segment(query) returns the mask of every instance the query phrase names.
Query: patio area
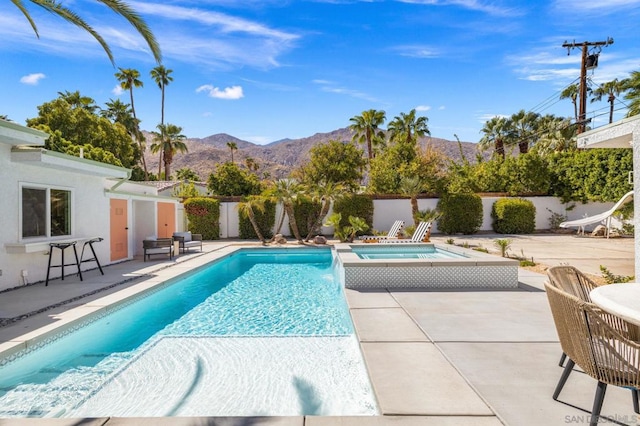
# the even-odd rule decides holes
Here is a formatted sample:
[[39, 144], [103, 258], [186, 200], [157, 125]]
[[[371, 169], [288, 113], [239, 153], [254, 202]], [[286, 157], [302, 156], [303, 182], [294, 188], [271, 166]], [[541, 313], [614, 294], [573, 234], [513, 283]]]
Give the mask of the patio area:
[[[519, 288], [511, 290], [492, 291], [470, 290], [427, 291], [391, 290], [347, 290], [346, 295], [382, 416], [366, 417], [161, 418], [37, 419], [0, 419], [0, 425], [220, 425], [344, 425], [531, 425], [588, 424], [596, 386], [595, 380], [576, 371], [571, 375], [557, 402], [551, 396], [562, 371], [558, 364], [561, 350], [543, 286], [547, 276], [519, 268]], [[0, 350], [43, 327], [55, 327], [69, 309], [88, 304], [108, 295], [134, 288], [151, 279], [156, 281], [173, 275], [222, 251], [235, 242], [205, 242], [204, 253], [183, 254], [175, 262], [134, 260], [106, 267], [104, 277], [96, 269], [86, 273], [82, 282], [75, 276], [50, 281], [48, 288], [42, 283], [0, 293]], [[521, 248], [527, 256], [551, 266], [565, 262], [593, 274], [599, 274], [599, 264], [619, 275], [633, 275], [634, 243], [632, 238], [606, 239], [544, 234], [513, 238], [511, 253], [519, 256]], [[640, 419], [633, 411], [630, 391], [610, 386], [601, 413], [600, 423], [636, 425]], [[505, 236], [482, 235], [455, 238], [456, 243], [465, 241], [495, 251], [492, 241]], [[443, 243], [448, 237], [434, 235], [433, 240]]]

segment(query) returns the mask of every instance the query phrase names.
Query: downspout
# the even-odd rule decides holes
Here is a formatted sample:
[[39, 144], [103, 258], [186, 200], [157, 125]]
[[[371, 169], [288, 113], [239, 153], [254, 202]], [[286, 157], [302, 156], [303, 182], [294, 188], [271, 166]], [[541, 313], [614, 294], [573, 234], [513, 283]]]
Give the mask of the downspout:
[[120, 186], [131, 178], [132, 172], [132, 170], [131, 169], [127, 169], [127, 176], [126, 178], [118, 179], [118, 181], [107, 191], [114, 191]]

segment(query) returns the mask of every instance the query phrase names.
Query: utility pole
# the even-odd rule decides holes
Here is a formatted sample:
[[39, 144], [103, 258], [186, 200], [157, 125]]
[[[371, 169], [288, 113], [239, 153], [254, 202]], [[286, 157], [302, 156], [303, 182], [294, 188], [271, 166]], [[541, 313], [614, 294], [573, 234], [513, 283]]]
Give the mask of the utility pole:
[[[579, 91], [580, 102], [579, 104], [578, 133], [582, 133], [585, 131], [586, 117], [587, 78], [587, 63], [589, 58], [593, 69], [597, 64], [597, 59], [602, 46], [607, 46], [614, 43], [614, 39], [610, 37], [605, 41], [576, 43], [574, 40], [572, 43], [566, 42], [561, 47], [568, 48], [568, 56], [572, 49], [580, 47], [582, 55], [581, 60], [581, 67]], [[598, 47], [598, 52], [592, 55], [588, 55], [588, 51], [589, 47]]]

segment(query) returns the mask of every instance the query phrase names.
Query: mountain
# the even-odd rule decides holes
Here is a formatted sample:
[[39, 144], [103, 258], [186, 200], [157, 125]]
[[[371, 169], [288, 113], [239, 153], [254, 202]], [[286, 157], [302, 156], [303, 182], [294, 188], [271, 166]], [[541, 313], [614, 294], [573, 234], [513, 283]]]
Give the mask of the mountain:
[[[216, 165], [231, 160], [231, 152], [226, 143], [234, 142], [238, 149], [233, 152], [234, 162], [244, 165], [247, 158], [252, 158], [259, 166], [258, 174], [262, 175], [267, 172], [272, 178], [281, 178], [288, 177], [291, 171], [308, 161], [310, 149], [315, 145], [325, 143], [331, 140], [339, 140], [345, 142], [350, 142], [352, 138], [352, 132], [347, 127], [326, 133], [318, 133], [309, 137], [298, 139], [284, 139], [264, 145], [258, 145], [227, 134], [217, 134], [202, 138], [189, 138], [184, 141], [189, 151], [184, 154], [176, 154], [171, 168], [173, 172], [181, 168], [187, 167], [193, 169], [204, 182], [215, 169]], [[418, 141], [423, 148], [429, 145], [453, 160], [460, 161], [460, 149], [457, 142], [439, 138], [426, 137]], [[478, 151], [476, 143], [461, 142], [463, 154], [471, 162], [475, 162]], [[157, 174], [159, 155], [152, 154], [147, 150], [145, 157], [150, 171]], [[147, 147], [151, 142], [151, 134], [144, 132], [147, 139]]]

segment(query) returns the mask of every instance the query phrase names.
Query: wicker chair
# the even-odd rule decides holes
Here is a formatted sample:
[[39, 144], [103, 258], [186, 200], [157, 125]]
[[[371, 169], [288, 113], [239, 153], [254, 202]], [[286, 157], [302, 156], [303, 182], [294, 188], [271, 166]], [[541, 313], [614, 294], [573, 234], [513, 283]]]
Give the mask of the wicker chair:
[[631, 389], [634, 411], [640, 415], [638, 392], [640, 385], [640, 344], [635, 340], [636, 334], [633, 327], [620, 318], [603, 311], [593, 304], [584, 301], [546, 282], [545, 288], [561, 345], [569, 359], [553, 395], [556, 401], [575, 363], [586, 373], [598, 381], [597, 388], [592, 410], [591, 425], [597, 425], [607, 386], [609, 384]]
[[[552, 267], [547, 270], [549, 281], [552, 285], [586, 302], [591, 302], [589, 292], [601, 284], [596, 283], [580, 271], [572, 266], [562, 265]], [[566, 358], [566, 352], [563, 352], [558, 365], [563, 368]]]

